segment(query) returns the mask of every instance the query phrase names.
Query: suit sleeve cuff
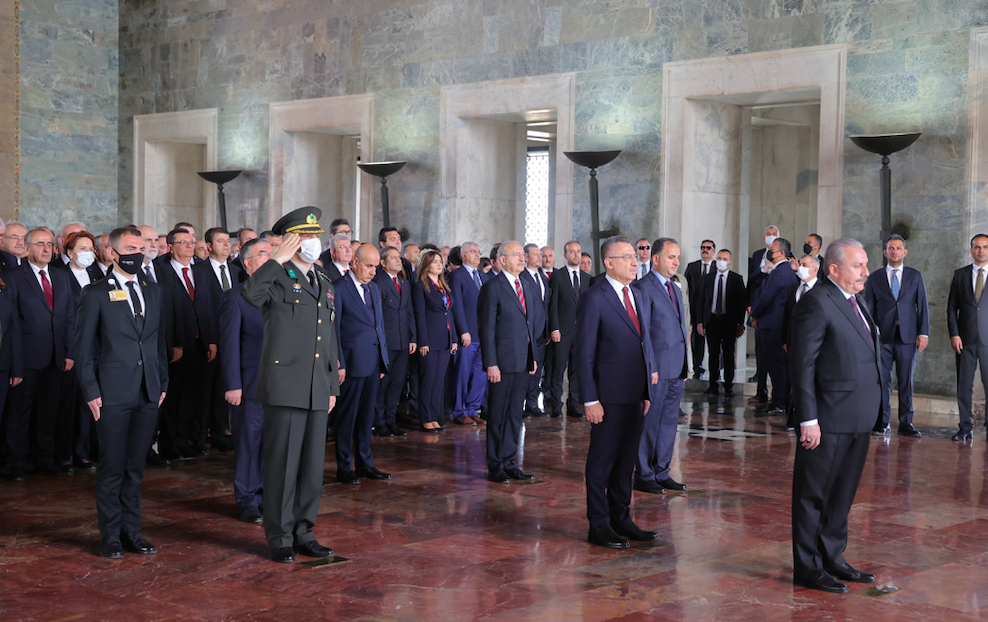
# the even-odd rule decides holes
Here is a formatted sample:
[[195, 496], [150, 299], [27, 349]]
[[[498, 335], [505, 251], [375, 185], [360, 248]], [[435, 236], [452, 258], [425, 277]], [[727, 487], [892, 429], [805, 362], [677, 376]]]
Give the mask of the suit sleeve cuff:
[[597, 401], [588, 402], [584, 403], [584, 407], [587, 407], [595, 405], [600, 403], [598, 399]]
[[809, 426], [818, 425], [818, 419], [815, 419], [799, 423], [801, 427], [805, 427]]

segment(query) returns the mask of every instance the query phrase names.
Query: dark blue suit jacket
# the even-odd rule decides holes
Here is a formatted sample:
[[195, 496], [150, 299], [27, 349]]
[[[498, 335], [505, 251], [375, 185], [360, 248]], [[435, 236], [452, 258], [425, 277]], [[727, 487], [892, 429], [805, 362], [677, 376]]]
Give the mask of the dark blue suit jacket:
[[450, 299], [450, 309], [445, 309], [440, 292], [430, 285], [428, 292], [422, 281], [416, 281], [412, 286], [414, 308], [417, 326], [418, 348], [428, 347], [432, 350], [449, 350], [459, 334], [452, 309], [459, 303], [454, 299]]
[[[549, 299], [551, 295], [551, 289], [549, 285], [549, 280], [541, 271], [537, 273], [537, 278], [542, 281], [545, 291], [545, 296], [542, 302], [542, 315], [544, 319], [544, 323], [540, 326], [536, 325], [536, 335], [544, 346], [548, 332], [548, 313]], [[519, 276], [531, 286], [534, 298], [541, 296], [541, 289], [533, 276], [529, 273], [527, 269], [523, 269]]]
[[158, 281], [163, 290], [163, 300], [172, 302], [176, 311], [176, 334], [184, 336], [184, 347], [189, 348], [194, 342], [197, 332], [205, 344], [218, 344], [218, 328], [215, 324], [215, 318], [212, 305], [212, 296], [208, 293], [209, 284], [201, 279], [195, 269], [194, 263], [189, 263], [196, 294], [194, 302], [190, 297], [185, 285], [173, 268], [169, 260], [163, 262], [163, 258], [157, 258], [155, 262], [155, 271], [158, 277]]
[[623, 303], [606, 279], [601, 279], [598, 284], [583, 292], [577, 310], [575, 339], [574, 344], [580, 402], [585, 403], [596, 401], [615, 404], [633, 404], [649, 399], [650, 378], [654, 360], [649, 332], [650, 323], [649, 308], [640, 292], [630, 287], [630, 294], [634, 296], [642, 334], [637, 332]]
[[219, 355], [223, 384], [226, 391], [242, 389], [244, 399], [255, 400], [258, 368], [260, 362], [263, 339], [263, 316], [261, 310], [246, 302], [241, 295], [244, 283], [242, 282], [222, 294], [220, 298], [220, 322]]
[[24, 354], [19, 317], [16, 307], [16, 297], [13, 283], [8, 280], [4, 289], [0, 290], [0, 333], [2, 333], [2, 341], [0, 341], [0, 371], [9, 371], [10, 377], [23, 377], [24, 373], [23, 358]]
[[[470, 332], [472, 341], [478, 340], [478, 305], [480, 290], [476, 285], [466, 268], [460, 268], [453, 271], [448, 275], [447, 280], [456, 304], [451, 309], [454, 315], [459, 333]], [[490, 275], [477, 271], [483, 285], [491, 279]]]
[[479, 306], [479, 338], [484, 369], [497, 365], [502, 373], [515, 373], [532, 371], [535, 358], [534, 347], [545, 326], [544, 304], [540, 300], [533, 281], [520, 278], [525, 299], [527, 312], [522, 308], [519, 298], [507, 275], [503, 273], [488, 281], [480, 291]]
[[66, 358], [74, 360], [74, 332], [76, 316], [75, 301], [67, 273], [61, 269], [47, 270], [53, 291], [54, 306], [49, 308], [42, 288], [29, 263], [26, 259], [21, 266], [11, 269], [5, 277], [13, 286], [12, 292], [22, 336], [23, 359], [25, 369], [40, 370], [51, 363], [53, 354], [56, 367], [61, 368]]
[[926, 289], [922, 274], [914, 268], [903, 266], [899, 275], [900, 289], [898, 299], [893, 298], [885, 267], [879, 269], [869, 275], [863, 296], [871, 311], [880, 331], [883, 343], [890, 344], [895, 343], [896, 333], [895, 328], [897, 319], [902, 343], [914, 344], [919, 335], [930, 336], [929, 315]]
[[773, 269], [762, 285], [757, 295], [757, 299], [752, 301], [750, 317], [758, 319], [758, 328], [782, 330], [783, 324], [783, 318], [787, 291], [790, 285], [798, 282], [798, 278], [787, 261], [783, 261]]
[[385, 336], [390, 350], [407, 349], [409, 343], [417, 343], [417, 330], [412, 301], [412, 284], [400, 275], [397, 276], [401, 288], [400, 293], [390, 276], [383, 269], [378, 271], [373, 280], [378, 286], [382, 300]]
[[341, 369], [346, 369], [348, 377], [365, 377], [386, 372], [389, 364], [380, 290], [374, 282], [369, 283], [373, 307], [373, 313], [367, 307], [357, 290], [352, 278], [348, 275], [344, 275], [334, 283], [337, 315], [336, 325], [340, 347], [339, 356]]
[[18, 267], [18, 262], [16, 256], [6, 251], [0, 250], [0, 272], [5, 275], [11, 269]]
[[655, 357], [653, 371], [657, 371], [660, 379], [685, 378], [687, 374], [686, 355], [686, 346], [687, 336], [685, 320], [685, 310], [682, 293], [678, 286], [673, 286], [680, 312], [678, 318], [667, 291], [654, 271], [650, 271], [646, 276], [636, 281], [633, 286], [642, 292], [644, 304], [648, 310], [649, 324], [649, 334], [653, 353]]

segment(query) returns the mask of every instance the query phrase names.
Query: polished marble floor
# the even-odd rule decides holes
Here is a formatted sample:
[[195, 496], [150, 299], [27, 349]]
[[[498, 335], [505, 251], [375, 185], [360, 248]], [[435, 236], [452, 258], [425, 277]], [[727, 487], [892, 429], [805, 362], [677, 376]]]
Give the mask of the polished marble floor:
[[[261, 527], [237, 521], [232, 489], [232, 454], [217, 454], [147, 471], [144, 489], [144, 534], [160, 548], [156, 556], [100, 560], [91, 473], [52, 478], [31, 475], [18, 485], [0, 479], [0, 620], [473, 620], [538, 621], [805, 620], [988, 620], [988, 453], [983, 430], [968, 444], [955, 443], [916, 417], [925, 438], [875, 437], [850, 521], [849, 562], [878, 574], [879, 584], [900, 590], [877, 597], [854, 583], [850, 594], [832, 595], [792, 587], [789, 512], [791, 471], [795, 440], [780, 418], [759, 417], [738, 397], [733, 405], [687, 393], [672, 474], [691, 486], [690, 493], [655, 496], [635, 492], [633, 514], [639, 525], [659, 531], [659, 541], [616, 552], [587, 544], [583, 475], [589, 425], [580, 419], [534, 419], [524, 424], [523, 466], [542, 483], [497, 485], [485, 481], [484, 430], [454, 426], [436, 438], [411, 431], [406, 439], [373, 439], [377, 466], [394, 474], [393, 481], [326, 485], [317, 530], [319, 540], [350, 561], [316, 568], [270, 563]], [[334, 467], [327, 466], [326, 481], [333, 483]]]

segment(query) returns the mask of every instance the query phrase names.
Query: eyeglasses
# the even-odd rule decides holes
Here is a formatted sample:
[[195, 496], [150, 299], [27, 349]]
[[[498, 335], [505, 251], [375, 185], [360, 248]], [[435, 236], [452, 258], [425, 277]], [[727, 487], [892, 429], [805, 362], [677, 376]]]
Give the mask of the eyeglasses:
[[705, 245], [701, 245], [700, 248], [702, 250], [713, 250], [714, 248], [713, 246]]
[[639, 250], [650, 250], [650, 245], [641, 245], [636, 248]]
[[38, 248], [53, 248], [54, 244], [51, 242], [37, 242], [35, 243], [30, 244]]
[[635, 256], [632, 254], [627, 254], [629, 255], [617, 256], [610, 256], [605, 258], [610, 259], [622, 259], [626, 261], [631, 261], [635, 260]]

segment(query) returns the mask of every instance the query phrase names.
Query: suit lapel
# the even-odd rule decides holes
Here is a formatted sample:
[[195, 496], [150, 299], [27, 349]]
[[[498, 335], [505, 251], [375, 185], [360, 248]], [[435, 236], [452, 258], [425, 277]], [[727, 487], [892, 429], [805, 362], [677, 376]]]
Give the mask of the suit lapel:
[[[604, 292], [605, 297], [615, 310], [629, 329], [641, 340], [641, 335], [632, 322], [628, 311], [623, 302], [618, 296], [617, 292], [612, 288], [608, 282]], [[636, 297], [636, 303], [640, 304], [640, 299]], [[639, 313], [639, 325], [641, 322], [641, 317]]]
[[[866, 343], [870, 349], [874, 349], [873, 345], [861, 321], [855, 314], [852, 306], [849, 300], [845, 298], [835, 284], [831, 290], [827, 292], [833, 302], [839, 309]], [[858, 306], [860, 310], [864, 306], [860, 304]]]
[[[525, 311], [522, 307], [516, 291], [512, 286], [506, 274], [503, 272], [497, 275], [501, 282], [502, 287], [507, 291], [514, 300], [516, 308], [525, 315]], [[522, 283], [523, 289], [524, 294], [524, 283]], [[527, 296], [526, 298], [526, 305], [527, 303]]]
[[40, 284], [39, 279], [35, 274], [32, 267], [26, 262], [22, 263], [22, 269], [24, 270], [30, 284], [30, 288], [39, 296], [46, 308], [53, 312], [53, 310], [48, 307], [47, 299]]

